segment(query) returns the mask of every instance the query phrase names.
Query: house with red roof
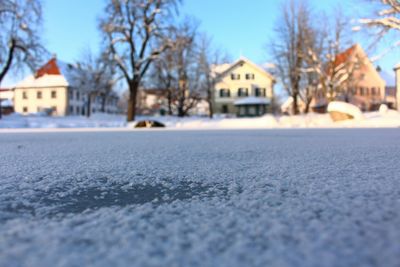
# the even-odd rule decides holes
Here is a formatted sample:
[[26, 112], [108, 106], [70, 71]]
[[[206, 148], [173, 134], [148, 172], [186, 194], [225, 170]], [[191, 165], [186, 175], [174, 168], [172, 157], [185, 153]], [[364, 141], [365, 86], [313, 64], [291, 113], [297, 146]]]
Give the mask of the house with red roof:
[[[105, 101], [104, 113], [117, 113], [118, 109], [117, 105], [118, 97], [114, 92], [104, 99], [100, 99], [100, 97], [89, 93], [85, 88], [84, 90], [76, 78], [76, 67], [71, 64], [67, 64], [53, 57], [33, 74], [27, 77], [16, 85], [14, 89], [14, 106], [15, 112], [26, 114], [42, 112], [55, 116], [78, 115], [84, 115], [88, 114], [90, 106], [90, 113], [95, 113], [101, 110], [102, 101]], [[89, 96], [91, 104], [89, 106]]]
[[356, 44], [343, 52], [337, 55], [334, 62], [334, 68], [342, 73], [345, 81], [342, 86], [342, 90], [335, 97], [339, 99], [353, 104], [366, 111], [379, 109], [380, 104], [384, 103], [385, 97], [385, 89], [386, 83], [375, 66], [372, 63], [365, 52], [359, 44]]

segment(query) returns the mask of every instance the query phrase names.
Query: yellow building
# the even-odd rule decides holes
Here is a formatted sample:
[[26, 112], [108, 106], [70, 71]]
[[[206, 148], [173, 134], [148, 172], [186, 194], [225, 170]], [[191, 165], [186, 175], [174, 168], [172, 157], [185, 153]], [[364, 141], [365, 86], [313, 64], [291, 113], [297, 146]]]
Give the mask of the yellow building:
[[213, 72], [216, 77], [216, 82], [214, 88], [214, 94], [213, 98], [215, 113], [228, 114], [236, 114], [239, 116], [258, 116], [267, 113], [270, 109], [271, 104], [273, 100], [274, 94], [273, 88], [275, 83], [275, 80], [273, 76], [263, 69], [245, 58], [241, 58], [232, 64], [226, 64], [214, 66]]

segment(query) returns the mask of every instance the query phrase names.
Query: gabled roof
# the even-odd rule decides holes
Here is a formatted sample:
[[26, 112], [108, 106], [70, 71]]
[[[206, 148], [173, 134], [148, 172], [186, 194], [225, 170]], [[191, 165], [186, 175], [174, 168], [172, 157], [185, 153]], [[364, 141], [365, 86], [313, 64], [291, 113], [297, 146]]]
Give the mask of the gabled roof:
[[357, 44], [355, 44], [343, 52], [338, 54], [335, 58], [334, 65], [335, 68], [338, 67], [338, 66], [348, 62], [352, 59], [351, 58], [356, 51], [359, 45]]
[[55, 58], [53, 58], [44, 65], [36, 71], [35, 76], [36, 79], [41, 77], [47, 74], [48, 75], [61, 75], [61, 72], [57, 64], [57, 59]]
[[[274, 82], [276, 82], [275, 78], [269, 73], [265, 70], [256, 64], [255, 64], [248, 59], [244, 57], [240, 57], [240, 58], [230, 65], [229, 67], [225, 64], [222, 65], [224, 70], [220, 73], [217, 75], [220, 77], [224, 76], [225, 74], [229, 72], [234, 68], [239, 65], [245, 63], [251, 66], [267, 76]], [[218, 68], [217, 66], [216, 68]]]
[[66, 87], [70, 86], [73, 87], [77, 87], [76, 80], [74, 77], [76, 69], [72, 64], [68, 64], [61, 61], [54, 57], [36, 71], [34, 75], [30, 75], [20, 82], [14, 87], [19, 88], [27, 88], [50, 87]]
[[[386, 83], [385, 81], [375, 67], [368, 57], [368, 56], [359, 44], [355, 44], [343, 52], [339, 54], [335, 57], [334, 65], [334, 69], [338, 69], [340, 70], [345, 63], [354, 63], [355, 61], [355, 57], [358, 57], [360, 61], [361, 65], [359, 69], [355, 70], [363, 72], [368, 71], [370, 75], [374, 75], [377, 79], [381, 80], [381, 82]], [[342, 71], [347, 71], [346, 69]]]

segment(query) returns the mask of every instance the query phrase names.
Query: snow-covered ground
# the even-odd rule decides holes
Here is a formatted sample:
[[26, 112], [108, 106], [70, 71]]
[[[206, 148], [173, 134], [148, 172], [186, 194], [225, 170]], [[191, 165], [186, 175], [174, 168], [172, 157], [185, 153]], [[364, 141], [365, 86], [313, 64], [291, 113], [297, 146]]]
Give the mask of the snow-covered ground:
[[15, 113], [8, 116], [3, 116], [0, 120], [0, 129], [3, 128], [94, 128], [117, 127], [124, 127], [126, 124], [126, 118], [121, 115], [95, 114], [89, 118], [82, 116], [51, 117], [45, 116], [36, 116], [38, 115], [25, 116]]
[[[151, 119], [159, 121], [163, 123], [170, 129], [260, 129], [283, 128], [350, 128], [354, 127], [361, 128], [388, 127], [400, 127], [400, 112], [392, 110], [380, 112], [374, 112], [364, 113], [362, 118], [334, 123], [329, 114], [312, 114], [293, 116], [278, 116], [266, 115], [262, 117], [254, 118], [226, 118], [219, 116], [213, 119], [198, 117], [179, 118], [175, 117], [148, 117], [138, 116], [136, 120]], [[123, 128], [133, 129], [134, 124], [127, 124], [125, 116], [120, 115], [95, 114], [89, 118], [81, 116], [55, 117], [25, 116], [14, 114], [0, 119], [0, 129], [33, 128]]]
[[240, 266], [399, 266], [400, 260], [400, 137], [400, 129], [300, 129], [296, 130], [198, 131], [138, 131], [61, 133], [9, 133], [0, 135], [0, 266]]

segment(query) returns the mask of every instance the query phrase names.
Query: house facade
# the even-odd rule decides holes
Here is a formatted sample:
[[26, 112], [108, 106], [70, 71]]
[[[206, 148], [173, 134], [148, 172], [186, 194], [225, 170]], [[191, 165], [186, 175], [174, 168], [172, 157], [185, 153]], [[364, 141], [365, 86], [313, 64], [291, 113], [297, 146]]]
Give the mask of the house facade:
[[226, 64], [214, 66], [213, 73], [215, 80], [213, 100], [215, 113], [226, 114], [236, 114], [239, 116], [256, 116], [261, 115], [267, 112], [273, 100], [274, 94], [273, 88], [276, 81], [272, 75], [246, 58], [241, 58], [232, 64]]
[[343, 71], [347, 72], [348, 77], [344, 85], [346, 93], [340, 94], [336, 96], [337, 99], [349, 102], [357, 106], [364, 111], [377, 110], [382, 103], [384, 103], [386, 93], [385, 88], [386, 84], [384, 80], [380, 75], [378, 70], [372, 63], [365, 52], [359, 44], [356, 44], [345, 51], [337, 55], [335, 59], [334, 66], [336, 68], [342, 68]]
[[27, 77], [16, 85], [14, 89], [14, 108], [16, 113], [27, 114], [41, 112], [54, 116], [79, 115], [85, 115], [102, 111], [106, 113], [117, 113], [118, 109], [117, 105], [118, 101], [118, 97], [114, 92], [104, 98], [86, 91], [82, 89], [74, 78], [74, 65], [64, 63], [54, 58], [53, 58], [43, 66], [34, 74]]

